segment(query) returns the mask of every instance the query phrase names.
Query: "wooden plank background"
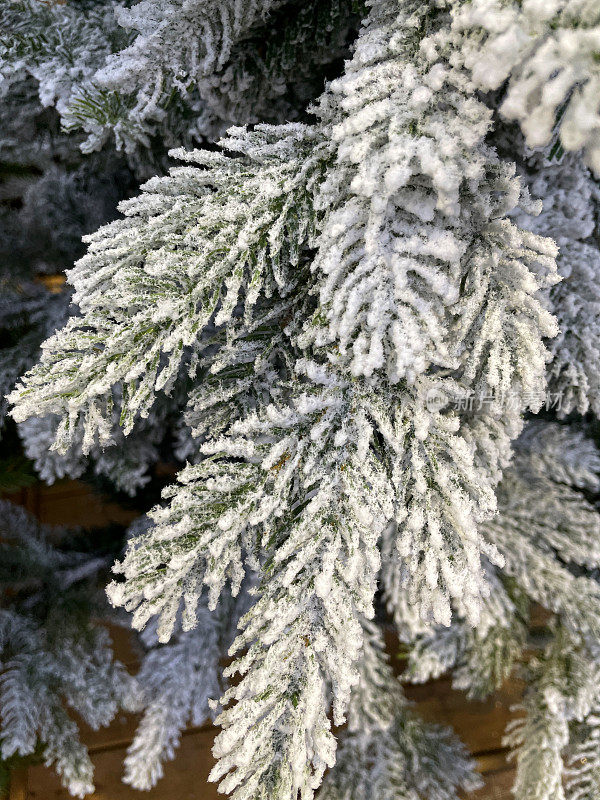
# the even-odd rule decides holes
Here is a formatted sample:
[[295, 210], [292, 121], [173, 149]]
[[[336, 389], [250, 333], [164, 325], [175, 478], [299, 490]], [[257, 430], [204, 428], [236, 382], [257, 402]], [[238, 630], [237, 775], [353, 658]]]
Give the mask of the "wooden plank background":
[[[164, 777], [152, 791], [141, 793], [122, 783], [122, 764], [136, 725], [136, 717], [123, 714], [107, 728], [95, 732], [82, 726], [84, 740], [88, 746], [95, 768], [96, 791], [92, 797], [102, 800], [212, 800], [223, 798], [206, 779], [213, 763], [211, 749], [216, 730], [210, 725], [188, 729], [183, 736], [174, 761], [166, 764]], [[514, 770], [506, 763], [506, 753], [501, 743], [504, 728], [510, 716], [510, 706], [519, 699], [521, 688], [516, 682], [510, 682], [485, 702], [468, 701], [464, 693], [453, 690], [448, 679], [444, 678], [423, 685], [406, 687], [406, 693], [426, 720], [451, 725], [475, 757], [484, 779], [484, 787], [468, 795], [464, 800], [509, 800]], [[81, 482], [64, 480], [50, 487], [40, 484], [12, 494], [9, 499], [24, 506], [43, 522], [71, 526], [80, 525], [91, 528], [114, 522], [127, 525], [137, 514], [104, 501]], [[41, 764], [15, 773], [11, 782], [10, 800], [66, 800], [70, 797], [53, 772]], [[124, 632], [113, 631], [116, 654], [130, 669], [135, 669], [135, 655]]]

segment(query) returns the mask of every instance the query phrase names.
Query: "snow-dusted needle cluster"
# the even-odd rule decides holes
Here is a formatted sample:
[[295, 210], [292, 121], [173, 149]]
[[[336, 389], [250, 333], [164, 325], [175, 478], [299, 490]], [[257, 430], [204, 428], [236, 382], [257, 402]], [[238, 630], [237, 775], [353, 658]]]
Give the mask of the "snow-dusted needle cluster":
[[[129, 541], [108, 591], [112, 603], [133, 612], [133, 627], [151, 629], [142, 676], [147, 710], [127, 759], [127, 781], [143, 789], [155, 783], [187, 720], [205, 717], [208, 697], [222, 690], [216, 667], [225, 638], [221, 613], [241, 590], [244, 606], [225, 676], [240, 675], [221, 695], [212, 779], [235, 800], [310, 800], [319, 789], [324, 800], [370, 797], [445, 800], [474, 785], [471, 764], [446, 731], [421, 725], [407, 706], [384, 654], [374, 613], [378, 591], [410, 651], [407, 676], [418, 681], [454, 668], [457, 685], [480, 698], [500, 684], [527, 650], [528, 602], [536, 601], [554, 613], [547, 646], [528, 664], [525, 714], [508, 735], [518, 757], [517, 798], [555, 800], [565, 791], [582, 800], [595, 777], [574, 767], [563, 782], [571, 725], [581, 753], [597, 749], [597, 662], [600, 644], [600, 524], [593, 502], [600, 462], [585, 429], [546, 420], [524, 425], [524, 415], [547, 406], [547, 392], [560, 395], [557, 417], [599, 410], [596, 174], [600, 172], [600, 11], [592, 0], [368, 0], [366, 5], [328, 1], [319, 16], [314, 3], [147, 1], [117, 6], [116, 22], [130, 37], [123, 48], [114, 44], [87, 84], [70, 85], [65, 119], [98, 91], [116, 113], [79, 114], [90, 148], [115, 133], [134, 161], [173, 116], [173, 142], [188, 144], [174, 107], [194, 114], [197, 140], [235, 121], [217, 146], [171, 151], [181, 164], [143, 184], [141, 194], [120, 204], [123, 217], [87, 237], [88, 251], [67, 275], [80, 311], [43, 344], [41, 358], [10, 394], [15, 421], [52, 414], [57, 452], [95, 452], [160, 421], [165, 396], [186, 397], [184, 420], [194, 436], [194, 457]], [[298, 73], [308, 109], [292, 116], [291, 67], [311, 51], [312, 70], [348, 56], [321, 93], [308, 90], [310, 70]], [[21, 56], [44, 76], [53, 69], [40, 45]], [[273, 104], [253, 69], [273, 70]], [[270, 20], [276, 33], [256, 55], [258, 33]], [[349, 721], [337, 757], [333, 727]]]

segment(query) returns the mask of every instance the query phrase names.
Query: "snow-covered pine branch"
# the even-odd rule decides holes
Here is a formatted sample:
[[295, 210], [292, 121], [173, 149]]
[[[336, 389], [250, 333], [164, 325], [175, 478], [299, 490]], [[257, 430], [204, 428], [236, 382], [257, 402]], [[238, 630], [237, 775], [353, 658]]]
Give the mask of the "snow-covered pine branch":
[[[197, 355], [207, 326], [230, 324], [241, 295], [248, 317], [260, 297], [286, 296], [295, 288], [300, 257], [314, 236], [315, 214], [309, 196], [324, 167], [326, 148], [309, 127], [297, 124], [282, 129], [264, 126], [251, 133], [234, 129], [223, 143], [225, 149], [245, 155], [241, 158], [205, 151], [177, 154], [197, 166], [173, 168], [169, 177], [151, 179], [140, 197], [120, 204], [125, 216], [88, 238], [90, 250], [68, 275], [75, 289], [73, 298], [83, 312], [44, 344], [41, 363], [28, 374], [22, 398], [34, 399], [15, 416], [18, 422], [35, 413], [57, 413], [64, 419], [56, 436], [59, 449], [67, 448], [81, 417], [84, 432], [82, 448], [85, 453], [95, 441], [109, 444], [113, 386], [121, 387], [121, 419], [125, 434], [130, 433], [137, 415], [145, 417], [154, 404], [157, 391], [170, 392], [188, 349]], [[190, 371], [193, 376], [196, 361], [193, 357]]]
[[523, 702], [517, 708], [519, 716], [508, 725], [504, 741], [511, 749], [517, 764], [517, 772], [513, 791], [516, 798], [527, 798], [533, 800], [565, 800], [563, 783], [565, 775], [565, 757], [570, 735], [570, 723], [584, 720], [589, 714], [598, 697], [599, 664], [578, 636], [572, 634], [559, 624], [553, 627], [553, 636], [541, 656], [535, 658], [529, 666], [528, 685]]
[[359, 680], [351, 698], [348, 729], [342, 736], [335, 767], [327, 775], [319, 795], [320, 800], [368, 800], [373, 797], [383, 800], [416, 800], [420, 797], [454, 800], [457, 790], [472, 791], [480, 784], [473, 763], [462, 746], [447, 728], [423, 723], [409, 707], [386, 656], [381, 632], [374, 623], [363, 619], [364, 641], [359, 667]]
[[499, 516], [484, 526], [506, 557], [505, 572], [512, 576], [521, 590], [557, 615], [548, 632], [550, 639], [543, 652], [532, 659], [525, 673], [528, 686], [521, 710], [523, 714], [508, 727], [506, 741], [514, 750], [517, 763], [517, 775], [514, 790], [517, 799], [550, 800], [562, 798], [566, 759], [574, 721], [580, 721], [574, 728], [581, 732], [585, 719], [597, 703], [600, 663], [597, 644], [600, 631], [600, 587], [594, 576], [598, 570], [599, 515], [581, 491], [597, 491], [600, 471], [599, 453], [594, 444], [579, 431], [553, 423], [538, 421], [530, 424], [517, 444], [514, 462], [506, 471], [499, 489]]
[[422, 683], [452, 671], [452, 683], [454, 688], [465, 691], [470, 698], [483, 699], [499, 688], [511, 674], [521, 656], [526, 643], [529, 613], [529, 599], [514, 582], [509, 591], [490, 566], [488, 579], [491, 586], [491, 592], [484, 605], [482, 617], [477, 627], [470, 626], [465, 620], [455, 619], [450, 627], [435, 627], [411, 639], [405, 680], [415, 683]]
[[[163, 763], [175, 757], [182, 733], [188, 724], [199, 726], [216, 716], [216, 702], [224, 689], [220, 663], [231, 642], [240, 616], [247, 610], [250, 600], [247, 580], [237, 598], [224, 597], [217, 611], [209, 611], [205, 596], [201, 599], [197, 613], [197, 625], [193, 630], [185, 632], [179, 628], [168, 644], [159, 644], [154, 620], [140, 636], [146, 651], [136, 679], [140, 688], [143, 713], [125, 760], [124, 781], [137, 789], [151, 789], [163, 775]], [[129, 534], [147, 527], [148, 521], [144, 520], [141, 526], [135, 522]]]
[[197, 82], [198, 90], [207, 108], [206, 116], [233, 123], [281, 122], [305, 116], [307, 103], [322, 92], [326, 74], [332, 64], [350, 54], [349, 41], [356, 32], [360, 19], [357, 11], [363, 7], [359, 0], [308, 0], [302, 3], [278, 3], [260, 27], [256, 27], [232, 47], [228, 59], [221, 68]]
[[[58, 415], [56, 448], [89, 451], [114, 443], [115, 407], [125, 436], [139, 435], [166, 395], [187, 384], [186, 420], [197, 440], [188, 465], [151, 515], [152, 525], [132, 537], [109, 590], [112, 602], [133, 612], [134, 627], [155, 626], [159, 644], [147, 664], [177, 658], [182, 671], [158, 688], [146, 669], [147, 714], [128, 762], [131, 782], [149, 787], [170, 755], [191, 708], [188, 671], [216, 652], [213, 611], [225, 593], [236, 593], [250, 568], [259, 574], [253, 603], [241, 621], [228, 672], [242, 677], [224, 693], [213, 778], [237, 800], [310, 800], [336, 756], [332, 726], [352, 714], [352, 696], [373, 666], [373, 599], [379, 582], [404, 639], [415, 639], [410, 670], [419, 679], [454, 666], [458, 684], [480, 697], [508, 676], [525, 643], [525, 596], [548, 607], [558, 618], [545, 662], [560, 665], [568, 641], [587, 659], [589, 643], [600, 637], [600, 586], [591, 570], [599, 566], [597, 511], [580, 490], [597, 490], [597, 456], [581, 436], [553, 423], [535, 423], [520, 441], [510, 467], [511, 443], [521, 431], [524, 412], [541, 408], [548, 371], [567, 392], [565, 411], [595, 409], [594, 336], [583, 349], [566, 328], [595, 314], [590, 209], [577, 231], [561, 222], [560, 275], [548, 196], [567, 219], [569, 163], [539, 166], [492, 146], [495, 107], [515, 118], [515, 93], [523, 91], [544, 143], [558, 124], [562, 143], [596, 165], [596, 60], [590, 56], [597, 25], [587, 0], [555, 0], [536, 16], [537, 2], [369, 0], [351, 58], [300, 122], [231, 128], [218, 148], [173, 153], [188, 164], [146, 183], [140, 196], [120, 205], [125, 217], [88, 237], [89, 252], [69, 274], [81, 312], [45, 344], [42, 358], [11, 395], [17, 422], [35, 415]], [[165, 90], [196, 91], [218, 106], [268, 103], [246, 68], [266, 19], [277, 20], [263, 62], [279, 76], [283, 106], [289, 100], [289, 67], [314, 42], [314, 3], [145, 1], [120, 10], [119, 21], [134, 32], [130, 49], [112, 54], [102, 78], [106, 90], [134, 97], [133, 118], [143, 126], [153, 117], [171, 129], [162, 104]], [[389, 691], [393, 710], [365, 726], [365, 740], [354, 722], [326, 791], [360, 798], [359, 763], [381, 767], [381, 791], [451, 796], [470, 771], [445, 736], [423, 734], [421, 754], [436, 750], [421, 786], [413, 769], [419, 735], [389, 679], [368, 692]], [[521, 746], [518, 793], [556, 790], [569, 721], [585, 718], [592, 699], [572, 710], [550, 705], [545, 687], [558, 682], [553, 668], [530, 673], [529, 717], [512, 739]], [[344, 53], [355, 9], [328, 1], [324, 12], [337, 55]], [[549, 780], [532, 767], [529, 739], [543, 749]], [[452, 756], [461, 767], [442, 790], [439, 772]], [[595, 203], [592, 179], [577, 160], [581, 190]], [[480, 67], [504, 44], [489, 86]], [[582, 57], [570, 70], [564, 60], [574, 41], [583, 42]], [[173, 699], [166, 718], [157, 707], [163, 688]], [[478, 94], [508, 81], [506, 96]], [[546, 345], [558, 331], [553, 309], [563, 326], [559, 346]], [[531, 36], [506, 41], [521, 22]], [[204, 635], [207, 653], [195, 647]]]
[[505, 558], [504, 572], [515, 579], [522, 590], [534, 600], [558, 614], [574, 635], [596, 638], [600, 635], [600, 585], [593, 577], [569, 571], [568, 565], [579, 565], [589, 571], [599, 567], [600, 520], [595, 509], [578, 489], [598, 489], [599, 455], [593, 443], [580, 433], [558, 424], [539, 421], [531, 424], [517, 445], [513, 464], [506, 471], [498, 490], [499, 515], [483, 524], [486, 534]]
[[102, 607], [97, 597], [96, 572], [107, 562], [81, 554], [61, 551], [48, 543], [48, 530], [42, 528], [21, 509], [6, 501], [0, 501], [0, 596], [2, 600], [0, 611], [0, 754], [3, 759], [15, 754], [30, 755], [41, 745], [41, 753], [47, 766], [53, 766], [72, 795], [82, 797], [93, 790], [93, 767], [86, 748], [79, 738], [78, 726], [66, 711], [73, 708], [93, 729], [109, 724], [119, 709], [137, 710], [140, 698], [136, 683], [121, 664], [114, 660], [109, 636], [105, 628], [92, 620]]
[[[554, 243], [518, 229], [507, 216], [519, 202], [533, 211], [512, 167], [500, 161], [484, 140], [492, 119], [489, 110], [465, 90], [465, 74], [442, 60], [433, 64], [425, 55], [432, 22], [426, 4], [373, 3], [343, 77], [333, 82], [316, 109], [336, 148], [336, 160], [318, 191], [316, 203], [324, 212], [313, 265], [321, 304], [300, 340], [300, 346], [339, 347], [341, 361], [353, 376], [364, 378], [384, 394], [387, 384], [414, 383], [413, 400], [401, 394], [403, 414], [411, 435], [412, 466], [399, 480], [395, 540], [386, 551], [384, 574], [392, 607], [401, 589], [415, 608], [448, 623], [451, 597], [461, 598], [475, 620], [481, 592], [485, 592], [475, 523], [494, 511], [492, 491], [497, 465], [474, 477], [472, 441], [465, 441], [459, 416], [428, 412], [423, 400], [435, 391], [449, 401], [461, 391], [492, 398], [495, 418], [508, 414], [507, 397], [522, 411], [530, 398], [543, 395], [546, 352], [541, 337], [556, 334], [555, 323], [538, 298], [539, 289], [555, 283]], [[438, 455], [448, 468], [426, 483], [424, 473], [435, 471]], [[449, 557], [464, 550], [467, 560], [452, 570]], [[458, 491], [449, 485], [453, 474], [463, 483]], [[420, 373], [436, 373], [436, 380], [417, 380]], [[460, 575], [469, 575], [467, 594]], [[482, 427], [488, 417], [481, 414], [477, 422]]]
[[554, 142], [567, 151], [583, 150], [586, 162], [596, 174], [600, 174], [600, 118], [596, 99], [600, 88], [600, 65], [597, 56], [600, 39], [600, 10], [595, 0], [475, 0], [468, 3], [449, 0], [453, 23], [433, 41], [433, 49], [451, 53], [454, 61], [462, 64], [467, 71], [474, 87], [485, 92], [498, 89], [508, 82], [498, 110], [505, 119], [518, 122], [530, 147], [544, 147]]
[[559, 416], [565, 416], [574, 411], [584, 414], [591, 410], [596, 417], [600, 412], [600, 330], [597, 323], [600, 307], [599, 281], [600, 269], [600, 252], [596, 232], [600, 194], [597, 182], [583, 162], [580, 155], [565, 155], [558, 164], [539, 153], [527, 153], [524, 162], [525, 176], [533, 198], [542, 200], [544, 211], [536, 218], [520, 213], [517, 217], [518, 224], [540, 234], [553, 237], [559, 248], [557, 263], [559, 272], [563, 280], [550, 290], [549, 302], [559, 325], [559, 334], [548, 344], [552, 357], [548, 367], [548, 389], [550, 400], [558, 400], [556, 411]]
[[587, 715], [581, 722], [574, 724], [575, 733], [572, 738], [572, 744], [569, 754], [569, 765], [567, 771], [566, 794], [567, 800], [593, 800], [600, 791], [600, 708], [596, 701]]
[[155, 151], [158, 138], [165, 147], [190, 146], [220, 136], [230, 124], [278, 123], [304, 116], [307, 103], [322, 91], [327, 70], [348, 53], [349, 40], [359, 22], [357, 0], [315, 0], [301, 5], [287, 0], [149, 0], [133, 3], [112, 0], [48, 3], [38, 0], [7, 0], [0, 13], [0, 75], [6, 79], [19, 69], [24, 69], [38, 81], [41, 103], [56, 106], [66, 131], [82, 131], [86, 136], [80, 147], [87, 153], [100, 149], [109, 141], [126, 151], [137, 171], [144, 175], [164, 161]]

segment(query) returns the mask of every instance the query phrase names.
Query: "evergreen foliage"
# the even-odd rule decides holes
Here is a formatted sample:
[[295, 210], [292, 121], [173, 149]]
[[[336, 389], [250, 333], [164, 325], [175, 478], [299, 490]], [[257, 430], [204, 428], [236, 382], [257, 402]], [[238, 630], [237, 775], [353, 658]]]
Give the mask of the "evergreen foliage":
[[348, 730], [341, 742], [335, 766], [326, 777], [320, 797], [329, 800], [363, 800], [375, 796], [382, 799], [405, 798], [433, 797], [446, 800], [456, 797], [456, 790], [470, 791], [478, 787], [479, 781], [463, 748], [447, 730], [422, 723], [412, 712], [386, 658], [381, 633], [376, 626], [365, 620], [363, 624], [365, 629], [364, 646], [360, 664], [360, 679], [350, 705]]
[[0, 668], [0, 749], [2, 762], [17, 756], [41, 755], [48, 766], [52, 764], [72, 794], [81, 797], [93, 790], [93, 768], [86, 749], [79, 738], [77, 725], [66, 711], [73, 708], [93, 729], [108, 724], [120, 708], [135, 710], [139, 704], [137, 687], [123, 666], [114, 660], [107, 630], [91, 619], [106, 612], [95, 579], [97, 571], [106, 565], [105, 559], [57, 548], [51, 544], [52, 532], [39, 526], [21, 509], [6, 501], [0, 501], [1, 536], [0, 553]]
[[[81, 475], [88, 464], [132, 495], [144, 483], [167, 430], [186, 465], [144, 522], [135, 525], [108, 589], [110, 601], [131, 613], [147, 650], [139, 677], [145, 712], [127, 757], [125, 779], [139, 789], [155, 785], [186, 724], [214, 715], [220, 727], [211, 779], [235, 800], [360, 800], [367, 797], [448, 800], [476, 785], [472, 764], [451, 733], [415, 718], [387, 661], [375, 612], [378, 591], [408, 653], [407, 680], [423, 681], [452, 669], [454, 686], [484, 698], [517, 670], [528, 688], [506, 738], [517, 762], [516, 800], [582, 800], [597, 795], [600, 625], [600, 461], [591, 420], [600, 408], [598, 268], [600, 13], [596, 0], [324, 0], [143, 0], [136, 2], [8, 0], [0, 13], [0, 90], [8, 108], [19, 96], [62, 121], [43, 153], [67, 152], [58, 168], [45, 162], [19, 213], [32, 219], [57, 194], [62, 211], [81, 195], [113, 205], [128, 193], [132, 176], [149, 177], [137, 196], [120, 200], [118, 220], [96, 205], [77, 227], [61, 221], [57, 247], [76, 249], [82, 232], [88, 248], [67, 274], [76, 307], [59, 319], [31, 280], [14, 283], [22, 305], [6, 304], [7, 329], [36, 324], [28, 350], [9, 340], [0, 385], [7, 392], [27, 452], [44, 478]], [[89, 788], [89, 768], [63, 766], [53, 735], [42, 729], [49, 752], [76, 792]], [[534, 602], [550, 612], [542, 637], [532, 638], [528, 627]], [[88, 713], [107, 717], [105, 700], [90, 692]], [[234, 659], [221, 675], [224, 650]]]

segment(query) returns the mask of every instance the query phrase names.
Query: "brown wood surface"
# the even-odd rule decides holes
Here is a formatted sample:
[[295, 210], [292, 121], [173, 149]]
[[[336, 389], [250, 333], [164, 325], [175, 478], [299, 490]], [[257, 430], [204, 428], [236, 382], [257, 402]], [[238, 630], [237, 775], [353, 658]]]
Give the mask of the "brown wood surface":
[[[164, 777], [152, 791], [141, 793], [122, 783], [123, 761], [136, 724], [136, 716], [122, 714], [107, 728], [94, 732], [82, 723], [82, 736], [89, 748], [94, 765], [96, 790], [93, 797], [103, 800], [215, 800], [218, 796], [215, 786], [206, 781], [213, 762], [211, 748], [215, 733], [209, 725], [185, 732], [174, 761], [166, 764]], [[464, 800], [509, 800], [514, 771], [506, 762], [501, 740], [506, 723], [510, 717], [510, 706], [517, 701], [522, 688], [515, 682], [511, 682], [485, 702], [468, 701], [463, 692], [453, 690], [447, 678], [420, 685], [406, 687], [406, 692], [424, 719], [452, 726], [475, 757], [484, 781], [484, 787], [466, 796]], [[134, 518], [135, 513], [105, 502], [82, 483], [74, 481], [62, 481], [51, 487], [33, 486], [13, 494], [10, 499], [24, 506], [45, 523], [93, 527], [115, 522], [126, 524]], [[68, 800], [69, 796], [51, 769], [38, 765], [15, 773], [11, 782], [10, 800]], [[117, 628], [111, 630], [117, 656], [133, 669], [138, 657], [127, 632]]]
[[[95, 791], [93, 797], [99, 800], [189, 800], [216, 800], [219, 796], [214, 785], [208, 783], [207, 778], [213, 762], [211, 751], [214, 734], [208, 728], [183, 735], [175, 760], [166, 764], [164, 775], [155, 788], [147, 792], [136, 791], [122, 782], [122, 768], [126, 747], [120, 744], [112, 748], [93, 752], [92, 756], [95, 767]], [[53, 773], [42, 765], [29, 768], [27, 785], [26, 800], [67, 800], [69, 796]]]

